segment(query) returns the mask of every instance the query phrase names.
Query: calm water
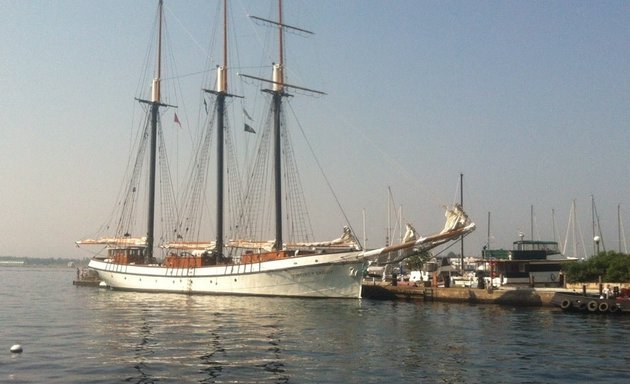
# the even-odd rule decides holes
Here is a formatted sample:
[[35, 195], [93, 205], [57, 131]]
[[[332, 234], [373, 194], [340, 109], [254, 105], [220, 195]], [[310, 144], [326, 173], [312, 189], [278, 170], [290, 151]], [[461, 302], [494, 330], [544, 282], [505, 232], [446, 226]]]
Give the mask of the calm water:
[[[627, 382], [630, 378], [630, 317], [565, 314], [557, 310], [517, 308], [485, 305], [344, 300], [312, 300], [269, 298], [196, 296], [118, 292], [71, 285], [76, 270], [0, 267], [0, 382], [15, 383], [382, 383], [476, 383]], [[8, 349], [15, 343], [23, 344], [23, 354], [11, 354]]]

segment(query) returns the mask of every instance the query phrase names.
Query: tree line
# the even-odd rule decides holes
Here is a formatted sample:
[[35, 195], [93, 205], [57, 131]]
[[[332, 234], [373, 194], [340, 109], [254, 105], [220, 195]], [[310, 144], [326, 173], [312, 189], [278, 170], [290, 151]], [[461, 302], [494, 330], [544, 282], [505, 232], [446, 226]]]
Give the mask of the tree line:
[[565, 271], [565, 275], [567, 282], [597, 282], [601, 276], [602, 281], [611, 282], [626, 282], [630, 281], [630, 255], [611, 251], [606, 252], [601, 252], [597, 255], [586, 260], [573, 262], [566, 265]]
[[82, 265], [88, 263], [84, 260], [79, 259], [55, 258], [52, 257], [48, 258], [16, 257], [14, 256], [0, 256], [0, 262], [4, 262], [8, 266], [14, 265], [17, 266], [60, 266], [67, 267], [69, 263], [73, 263], [76, 265]]

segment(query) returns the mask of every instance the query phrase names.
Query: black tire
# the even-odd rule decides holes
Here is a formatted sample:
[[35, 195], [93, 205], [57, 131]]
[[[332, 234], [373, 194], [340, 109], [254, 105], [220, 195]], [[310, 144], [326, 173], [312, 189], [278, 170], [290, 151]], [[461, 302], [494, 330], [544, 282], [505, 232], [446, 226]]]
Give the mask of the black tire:
[[571, 306], [571, 301], [567, 299], [566, 299], [562, 301], [560, 305], [561, 309], [566, 310], [570, 308]]
[[593, 300], [590, 300], [587, 305], [588, 311], [593, 312], [597, 311], [598, 307], [598, 305], [597, 301]]
[[598, 308], [600, 312], [607, 312], [609, 309], [609, 304], [606, 302], [600, 302]]

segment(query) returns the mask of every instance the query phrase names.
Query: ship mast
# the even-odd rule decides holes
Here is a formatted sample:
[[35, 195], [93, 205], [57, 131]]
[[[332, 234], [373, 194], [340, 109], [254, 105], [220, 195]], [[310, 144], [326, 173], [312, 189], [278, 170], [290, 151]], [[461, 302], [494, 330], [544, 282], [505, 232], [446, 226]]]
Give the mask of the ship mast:
[[157, 155], [157, 128], [159, 116], [159, 109], [161, 105], [160, 83], [161, 79], [161, 56], [163, 13], [163, 0], [159, 0], [158, 13], [158, 29], [157, 48], [156, 71], [152, 84], [152, 95], [150, 103], [151, 119], [149, 174], [149, 187], [147, 225], [147, 246], [145, 259], [149, 261], [153, 258], [154, 232], [155, 222], [155, 202]]
[[273, 128], [274, 146], [274, 168], [275, 202], [275, 250], [281, 250], [283, 245], [282, 230], [282, 195], [281, 172], [281, 117], [282, 97], [285, 95], [283, 91], [284, 78], [283, 75], [283, 44], [282, 9], [282, 0], [278, 0], [278, 12], [279, 64], [273, 66], [273, 71], [272, 78], [274, 82], [272, 89], [272, 96], [274, 112], [274, 124]]
[[285, 92], [285, 87], [292, 88], [321, 95], [325, 93], [307, 88], [286, 84], [284, 80], [284, 48], [283, 33], [284, 29], [293, 30], [305, 34], [313, 34], [313, 32], [287, 25], [283, 23], [282, 0], [278, 0], [278, 21], [269, 20], [254, 16], [250, 16], [251, 18], [271, 25], [278, 28], [278, 41], [279, 56], [278, 63], [273, 63], [272, 74], [272, 80], [241, 74], [241, 76], [265, 82], [271, 83], [271, 89], [262, 90], [272, 95], [273, 120], [273, 154], [274, 186], [275, 216], [275, 242], [273, 248], [275, 250], [281, 250], [283, 246], [282, 201], [282, 192], [281, 131], [282, 98], [290, 95]]
[[217, 73], [217, 83], [216, 87], [217, 103], [217, 191], [216, 196], [217, 200], [216, 227], [216, 250], [218, 254], [222, 254], [223, 250], [224, 198], [224, 126], [225, 100], [227, 92], [227, 0], [224, 0], [224, 13], [223, 17], [224, 25], [223, 31], [224, 43], [224, 47], [223, 65], [218, 68]]
[[217, 121], [217, 156], [216, 160], [217, 166], [217, 187], [216, 196], [217, 200], [216, 207], [216, 244], [215, 249], [218, 254], [222, 254], [224, 243], [223, 239], [224, 225], [224, 176], [225, 172], [224, 161], [224, 142], [225, 120], [225, 106], [226, 98], [235, 96], [228, 93], [228, 82], [227, 77], [228, 69], [228, 52], [227, 11], [227, 0], [223, 0], [223, 5], [223, 64], [217, 67], [217, 81], [215, 90], [203, 90], [206, 92], [216, 95]]

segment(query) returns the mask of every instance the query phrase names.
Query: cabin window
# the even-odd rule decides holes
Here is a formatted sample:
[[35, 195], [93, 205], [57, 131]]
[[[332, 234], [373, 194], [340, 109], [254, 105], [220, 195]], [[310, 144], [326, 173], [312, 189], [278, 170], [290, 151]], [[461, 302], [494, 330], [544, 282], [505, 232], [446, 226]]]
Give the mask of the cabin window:
[[530, 266], [530, 270], [533, 272], [556, 272], [560, 270], [562, 265], [558, 264], [533, 264], [531, 265]]

